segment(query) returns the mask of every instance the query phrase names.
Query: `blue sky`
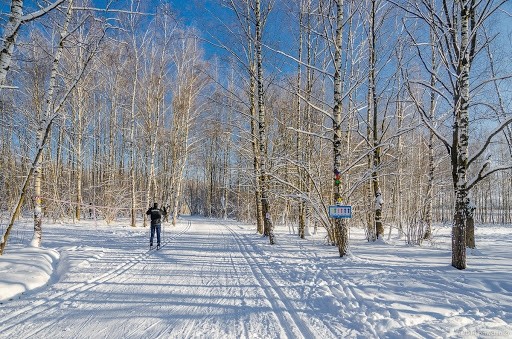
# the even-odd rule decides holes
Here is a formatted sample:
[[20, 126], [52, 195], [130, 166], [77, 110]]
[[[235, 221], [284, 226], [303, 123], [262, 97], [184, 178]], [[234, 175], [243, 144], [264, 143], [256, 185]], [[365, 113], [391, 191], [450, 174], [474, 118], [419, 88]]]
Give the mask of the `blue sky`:
[[[182, 18], [187, 25], [196, 25], [200, 23], [205, 16], [204, 11], [205, 6], [212, 10], [211, 0], [148, 0], [140, 2], [149, 7], [148, 10], [151, 11], [160, 3], [166, 3], [170, 4], [180, 18]], [[112, 5], [113, 8], [121, 9], [122, 8], [126, 9], [130, 4], [130, 0], [115, 0]], [[104, 8], [109, 1], [110, 0], [92, 0], [95, 6], [99, 8]]]
[[[219, 5], [219, 0], [141, 0], [147, 11], [153, 11], [159, 3], [169, 3], [176, 13], [178, 18], [187, 26], [193, 26], [207, 39], [214, 35], [221, 36], [220, 23], [218, 18], [222, 18], [225, 22], [229, 22], [229, 11]], [[289, 50], [290, 43], [295, 39], [289, 32], [291, 28], [296, 30], [298, 27], [290, 27], [289, 21], [283, 26], [284, 22], [290, 20], [286, 13], [286, 6], [290, 4], [285, 0], [276, 1], [276, 6], [271, 14], [278, 20], [270, 20], [265, 28], [264, 38], [271, 38], [273, 44], [278, 45], [281, 50]], [[508, 20], [506, 19], [500, 22], [498, 26], [494, 25], [494, 29], [500, 32], [501, 37], [510, 43], [512, 32], [512, 17], [508, 15]], [[112, 2], [113, 8], [120, 9], [128, 9], [130, 4], [131, 0], [91, 0], [94, 6], [98, 8], [105, 8], [106, 4]], [[10, 0], [0, 0], [0, 34], [2, 33], [4, 24], [7, 17], [5, 13], [9, 12]], [[217, 48], [213, 47], [205, 42], [203, 46], [209, 58], [215, 54], [225, 54]], [[512, 16], [512, 1], [509, 1], [501, 8]], [[35, 0], [25, 0], [24, 4], [28, 8], [34, 8]], [[293, 51], [289, 54], [295, 54]]]

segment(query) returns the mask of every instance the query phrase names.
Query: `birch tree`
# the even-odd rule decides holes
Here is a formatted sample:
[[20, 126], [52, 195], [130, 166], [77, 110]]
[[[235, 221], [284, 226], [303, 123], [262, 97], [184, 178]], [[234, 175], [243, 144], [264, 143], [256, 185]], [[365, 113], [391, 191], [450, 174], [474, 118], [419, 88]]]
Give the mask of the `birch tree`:
[[[313, 13], [313, 5], [311, 0], [301, 0], [299, 7], [299, 15], [298, 20], [299, 28], [299, 32], [297, 72], [297, 87], [296, 104], [297, 108], [296, 157], [298, 175], [299, 201], [298, 211], [299, 215], [298, 226], [298, 231], [299, 237], [304, 238], [310, 225], [311, 215], [310, 193], [312, 189], [311, 172], [311, 164], [313, 155], [312, 126], [315, 112], [309, 103], [313, 100], [312, 96], [315, 74], [315, 70], [311, 67], [305, 67], [304, 82], [302, 86], [303, 78], [302, 68], [306, 65], [315, 65], [317, 61], [318, 55], [319, 43], [315, 42], [313, 38], [313, 32], [319, 27]], [[306, 103], [302, 106], [303, 101]]]
[[[334, 48], [335, 48], [334, 63], [334, 97], [333, 120], [333, 137], [334, 171], [335, 179], [339, 180], [338, 176], [342, 173], [342, 169], [342, 104], [342, 49], [343, 27], [343, 10], [344, 0], [336, 0], [336, 32]], [[337, 237], [336, 237], [339, 254], [342, 257], [348, 254], [348, 226], [345, 219], [335, 219], [335, 226]], [[341, 182], [336, 181], [334, 196], [335, 203], [342, 202], [342, 193]]]
[[368, 117], [371, 118], [371, 135], [368, 136], [373, 150], [371, 165], [372, 170], [371, 175], [372, 189], [374, 196], [374, 216], [373, 229], [369, 232], [370, 237], [373, 241], [383, 236], [384, 230], [382, 222], [382, 210], [384, 201], [379, 180], [379, 169], [381, 165], [381, 147], [380, 143], [381, 139], [379, 135], [379, 120], [378, 105], [376, 83], [377, 68], [376, 43], [376, 33], [377, 27], [376, 18], [378, 5], [376, 0], [371, 0], [369, 14], [369, 28], [368, 51], [369, 61], [368, 84]]
[[[434, 74], [437, 85], [436, 92], [442, 96], [446, 104], [446, 110], [450, 112], [450, 119], [452, 127], [452, 134], [451, 138], [444, 135], [435, 125], [424, 105], [420, 89], [429, 88], [429, 81], [414, 80], [410, 77], [409, 92], [428, 127], [445, 146], [451, 159], [451, 171], [455, 201], [452, 230], [452, 266], [458, 269], [466, 269], [466, 229], [470, 211], [469, 193], [476, 184], [496, 171], [510, 168], [510, 164], [505, 164], [492, 168], [489, 161], [477, 161], [485, 156], [490, 147], [492, 141], [512, 121], [512, 117], [508, 117], [487, 134], [483, 143], [470, 156], [470, 118], [471, 106], [475, 107], [478, 103], [472, 101], [471, 88], [478, 88], [485, 85], [486, 81], [471, 76], [472, 67], [483, 45], [491, 43], [490, 40], [479, 41], [486, 24], [506, 1], [489, 0], [485, 1], [467, 0], [449, 1], [445, 0], [434, 2], [423, 0], [409, 3], [410, 6], [399, 6], [407, 12], [413, 15], [433, 30], [435, 35], [434, 43], [442, 61], [442, 67], [437, 71], [428, 61], [428, 52], [421, 48], [420, 40], [411, 31], [410, 35], [420, 57], [422, 64], [429, 74]], [[476, 168], [470, 173], [471, 164]], [[433, 18], [429, 13], [434, 13]]]
[[37, 143], [34, 158], [33, 158], [28, 172], [23, 181], [14, 207], [10, 217], [10, 222], [0, 242], [0, 255], [3, 254], [8, 238], [15, 221], [19, 215], [21, 208], [26, 197], [27, 190], [33, 177], [34, 180], [34, 234], [31, 242], [32, 246], [40, 247], [42, 239], [42, 198], [41, 185], [42, 155], [48, 141], [53, 122], [57, 119], [71, 93], [83, 75], [85, 68], [95, 54], [101, 39], [95, 42], [89, 53], [83, 68], [74, 76], [74, 81], [66, 88], [62, 92], [61, 96], [57, 98], [56, 94], [58, 70], [65, 43], [70, 33], [69, 26], [71, 19], [73, 10], [72, 9], [73, 1], [70, 0], [66, 9], [63, 23], [59, 33], [58, 45], [53, 56], [51, 71], [49, 77], [43, 109], [43, 114], [37, 127], [36, 138]]
[[[430, 239], [432, 236], [432, 212], [433, 190], [435, 165], [434, 160], [434, 135], [433, 131], [429, 129], [428, 142], [428, 169], [427, 188], [425, 200], [424, 220], [426, 224], [426, 229], [422, 239]], [[433, 71], [430, 76], [430, 94], [428, 112], [428, 117], [431, 121], [434, 119], [436, 107], [437, 97], [435, 90], [436, 86], [436, 79], [435, 75], [436, 71]], [[436, 70], [438, 63], [434, 40], [435, 38], [434, 31], [430, 26], [429, 33], [429, 37], [431, 44], [431, 66], [433, 70]], [[431, 22], [435, 13], [429, 13]]]
[[269, 193], [269, 183], [267, 151], [267, 133], [266, 124], [265, 97], [263, 79], [262, 33], [263, 31], [263, 23], [261, 13], [261, 4], [260, 0], [255, 0], [255, 27], [256, 73], [258, 106], [258, 125], [260, 165], [261, 198], [262, 206], [262, 213], [264, 220], [264, 232], [269, 238], [270, 245], [275, 243], [274, 234], [274, 227], [271, 215], [271, 209]]
[[[72, 10], [73, 0], [68, 3], [66, 14], [60, 35], [59, 45], [56, 50], [53, 61], [52, 69], [50, 75], [49, 83], [45, 101], [45, 105], [43, 115], [40, 120], [36, 135], [36, 142], [42, 152], [50, 131], [50, 126], [51, 122], [54, 118], [55, 114], [53, 110], [54, 100], [54, 95], [57, 85], [57, 74], [60, 61], [64, 47], [64, 41], [68, 36], [69, 25], [72, 17]], [[32, 240], [31, 245], [35, 247], [40, 247], [42, 239], [42, 194], [41, 190], [42, 172], [42, 158], [38, 151], [34, 164], [34, 234]]]
[[135, 141], [136, 133], [136, 122], [138, 110], [137, 103], [138, 91], [140, 90], [139, 85], [140, 70], [143, 47], [147, 42], [147, 35], [143, 33], [142, 37], [138, 34], [141, 31], [139, 29], [140, 17], [134, 13], [139, 12], [140, 2], [132, 0], [130, 4], [130, 11], [128, 23], [130, 35], [130, 41], [133, 60], [132, 61], [133, 68], [130, 104], [130, 120], [129, 135], [130, 183], [131, 198], [130, 215], [130, 224], [132, 227], [136, 227], [137, 204], [136, 179], [136, 145]]

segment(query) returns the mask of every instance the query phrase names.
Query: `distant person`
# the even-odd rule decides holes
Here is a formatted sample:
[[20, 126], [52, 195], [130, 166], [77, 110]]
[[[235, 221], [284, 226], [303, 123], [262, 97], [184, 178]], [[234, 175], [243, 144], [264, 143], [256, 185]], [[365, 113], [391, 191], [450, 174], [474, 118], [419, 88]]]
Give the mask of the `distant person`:
[[92, 219], [93, 217], [93, 204], [91, 203], [89, 203], [89, 219]]
[[164, 205], [162, 208], [163, 218], [164, 216], [164, 221], [168, 222], [168, 210], [166, 206]]
[[155, 232], [156, 230], [157, 240], [157, 249], [161, 248], [160, 247], [161, 241], [161, 221], [162, 217], [164, 214], [162, 210], [158, 208], [158, 204], [154, 202], [154, 206], [149, 208], [146, 213], [146, 215], [149, 215], [151, 219], [151, 223], [150, 244], [150, 249], [152, 249], [153, 245], [153, 241]]

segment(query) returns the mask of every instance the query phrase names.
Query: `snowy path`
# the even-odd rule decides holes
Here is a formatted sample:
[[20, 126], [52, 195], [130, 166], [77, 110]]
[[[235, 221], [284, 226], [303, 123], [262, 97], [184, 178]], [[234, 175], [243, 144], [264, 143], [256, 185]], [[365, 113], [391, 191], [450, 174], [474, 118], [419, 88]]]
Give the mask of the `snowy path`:
[[[296, 315], [294, 308], [258, 259], [259, 253], [252, 253], [254, 249], [231, 226], [206, 223], [191, 225], [187, 223], [174, 230], [171, 238], [164, 242], [160, 251], [148, 251], [135, 253], [126, 250], [134, 239], [129, 237], [116, 238], [112, 248], [87, 246], [72, 247], [65, 250], [60, 263], [69, 271], [47, 289], [28, 298], [7, 304], [2, 310], [0, 326], [1, 336], [13, 338], [80, 337], [102, 338], [213, 337], [249, 337], [255, 334], [264, 337], [311, 338], [315, 336], [310, 325]], [[144, 235], [137, 237], [133, 247], [138, 249], [147, 247]], [[95, 242], [87, 234], [86, 242]]]
[[[495, 252], [469, 258], [479, 268], [463, 272], [453, 269], [446, 263], [449, 253], [443, 246], [418, 248], [385, 244], [373, 244], [352, 240], [353, 257], [340, 259], [335, 248], [325, 245], [322, 236], [301, 240], [281, 229], [277, 245], [271, 246], [249, 226], [203, 219], [188, 219], [174, 228], [165, 227], [163, 245], [160, 251], [147, 251], [147, 229], [122, 227], [93, 227], [89, 225], [53, 226], [47, 233], [46, 246], [58, 249], [61, 256], [51, 281], [47, 286], [0, 305], [0, 338], [323, 338], [344, 338], [501, 337], [512, 337], [512, 290], [511, 235], [503, 235], [499, 244], [492, 236], [488, 241]], [[483, 251], [487, 243], [482, 241]]]

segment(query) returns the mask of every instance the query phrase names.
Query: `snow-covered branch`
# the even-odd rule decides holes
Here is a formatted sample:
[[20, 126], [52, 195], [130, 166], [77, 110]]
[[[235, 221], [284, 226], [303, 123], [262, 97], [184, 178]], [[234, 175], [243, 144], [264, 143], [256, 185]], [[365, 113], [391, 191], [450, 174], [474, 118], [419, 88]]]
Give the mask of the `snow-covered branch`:
[[22, 16], [21, 19], [21, 23], [25, 23], [31, 21], [40, 17], [48, 13], [52, 10], [56, 8], [61, 4], [65, 2], [67, 0], [56, 0], [55, 2], [51, 4], [46, 7], [32, 13], [27, 14]]
[[46, 14], [57, 7], [66, 0], [58, 0], [44, 8], [29, 14], [23, 15], [23, 0], [13, 0], [11, 5], [9, 21], [4, 31], [4, 34], [2, 38], [3, 43], [0, 49], [0, 89], [10, 88], [4, 86], [6, 79], [8, 70], [11, 64], [12, 56], [16, 42], [17, 35], [22, 24], [29, 22]]

